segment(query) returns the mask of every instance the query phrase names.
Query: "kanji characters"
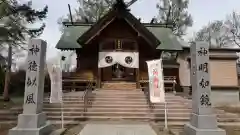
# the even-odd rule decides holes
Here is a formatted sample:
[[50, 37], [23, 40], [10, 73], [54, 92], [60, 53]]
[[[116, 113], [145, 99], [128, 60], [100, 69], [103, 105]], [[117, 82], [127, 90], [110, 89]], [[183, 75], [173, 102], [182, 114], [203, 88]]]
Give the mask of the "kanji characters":
[[28, 88], [30, 86], [37, 86], [36, 79], [36, 77], [33, 78], [35, 79], [31, 79], [29, 76], [27, 79], [27, 84]]
[[205, 48], [201, 47], [199, 51], [198, 52], [198, 56], [206, 56], [208, 54], [208, 50]]
[[30, 93], [32, 94], [27, 95], [25, 103], [28, 104], [36, 104], [34, 100], [34, 93]]
[[199, 81], [199, 85], [203, 88], [207, 88], [205, 87], [209, 86], [209, 81], [208, 81], [203, 78], [202, 78], [200, 82]]
[[37, 54], [40, 50], [37, 45], [32, 45], [32, 48], [29, 49], [29, 51], [31, 54], [32, 55], [37, 55]]
[[201, 64], [198, 66], [198, 70], [201, 71], [208, 73], [208, 63], [204, 62], [206, 63]]
[[28, 61], [28, 70], [33, 71], [37, 71], [37, 69], [38, 65], [37, 65], [36, 61]]
[[206, 106], [211, 106], [210, 98], [209, 98], [208, 94], [202, 94], [200, 98], [200, 102], [203, 107], [203, 105]]

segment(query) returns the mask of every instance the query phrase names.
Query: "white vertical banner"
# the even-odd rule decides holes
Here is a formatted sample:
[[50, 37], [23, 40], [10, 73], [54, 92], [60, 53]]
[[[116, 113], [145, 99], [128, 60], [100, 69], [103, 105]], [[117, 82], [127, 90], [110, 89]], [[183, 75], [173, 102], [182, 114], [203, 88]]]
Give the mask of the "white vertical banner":
[[165, 103], [165, 92], [164, 87], [163, 72], [162, 63], [162, 59], [157, 60], [147, 61], [148, 70], [149, 82], [150, 101], [153, 103]]
[[55, 64], [51, 63], [47, 65], [49, 74], [51, 81], [51, 88], [50, 103], [62, 103], [62, 70], [60, 64]]

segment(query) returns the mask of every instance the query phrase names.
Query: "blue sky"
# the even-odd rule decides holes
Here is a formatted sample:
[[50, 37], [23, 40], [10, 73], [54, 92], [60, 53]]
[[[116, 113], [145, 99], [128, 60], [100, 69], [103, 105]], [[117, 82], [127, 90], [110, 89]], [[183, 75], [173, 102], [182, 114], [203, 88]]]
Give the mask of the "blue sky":
[[[189, 13], [193, 16], [194, 22], [193, 27], [189, 28], [187, 31], [186, 39], [190, 37], [198, 30], [209, 22], [215, 20], [220, 20], [225, 18], [227, 14], [229, 14], [233, 11], [240, 12], [240, 0], [190, 0], [189, 9], [188, 8]], [[68, 10], [67, 4], [71, 4], [72, 10], [78, 6], [76, 0], [33, 0], [33, 6], [36, 8], [41, 8], [45, 5], [49, 5], [49, 12], [48, 17], [45, 21], [46, 25], [46, 29], [41, 37], [44, 41], [45, 39], [48, 43], [48, 57], [52, 57], [56, 55], [56, 51], [55, 46], [59, 39], [61, 35], [59, 30], [59, 26], [57, 23], [58, 18], [67, 14]], [[160, 0], [139, 0], [131, 6], [131, 12], [137, 17], [141, 17], [144, 22], [149, 22], [153, 16], [157, 16], [156, 3]], [[21, 1], [27, 1], [23, 0]]]

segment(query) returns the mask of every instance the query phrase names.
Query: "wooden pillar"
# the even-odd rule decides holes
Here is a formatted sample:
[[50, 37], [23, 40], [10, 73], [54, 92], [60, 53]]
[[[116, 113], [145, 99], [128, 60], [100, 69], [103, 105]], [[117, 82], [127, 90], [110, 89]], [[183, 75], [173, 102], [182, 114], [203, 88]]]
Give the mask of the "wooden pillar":
[[140, 81], [139, 77], [140, 79], [139, 74], [139, 68], [135, 69], [136, 80], [137, 88], [140, 88], [140, 82], [138, 81]]
[[97, 88], [101, 88], [101, 70], [102, 72], [101, 68], [98, 68], [98, 72], [97, 81]]
[[[102, 72], [101, 74], [102, 70], [102, 69], [98, 67], [98, 62], [99, 58], [98, 58], [97, 63], [98, 72], [97, 79], [97, 88], [101, 88], [101, 84]], [[102, 45], [100, 42], [99, 47], [98, 51], [99, 50], [98, 52], [102, 51]], [[98, 56], [99, 57], [99, 53]]]
[[[140, 73], [139, 67], [140, 69], [140, 63], [139, 66], [137, 69], [135, 69], [136, 83], [137, 88], [140, 88], [140, 76], [139, 71]], [[135, 50], [139, 52], [139, 48], [137, 42], [135, 42], [134, 45], [135, 46]], [[139, 59], [139, 63], [140, 61], [140, 55], [138, 59]]]

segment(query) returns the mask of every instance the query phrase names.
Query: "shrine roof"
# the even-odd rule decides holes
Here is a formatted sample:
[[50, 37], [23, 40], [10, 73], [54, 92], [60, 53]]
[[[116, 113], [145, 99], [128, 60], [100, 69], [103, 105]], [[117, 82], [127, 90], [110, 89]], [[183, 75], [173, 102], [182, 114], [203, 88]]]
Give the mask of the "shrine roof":
[[[77, 41], [80, 36], [92, 27], [93, 24], [91, 23], [85, 24], [87, 23], [76, 22], [72, 23], [68, 22], [64, 22], [65, 27], [62, 35], [56, 46], [57, 49], [75, 49], [83, 47]], [[156, 49], [165, 50], [170, 50], [177, 51], [182, 50], [182, 47], [184, 43], [179, 40], [176, 36], [172, 34], [172, 32], [170, 28], [166, 27], [166, 25], [158, 24], [141, 23], [161, 42], [156, 48]]]
[[70, 50], [77, 49], [82, 47], [77, 41], [79, 37], [80, 36], [85, 32], [92, 26], [88, 25], [80, 25], [78, 26], [69, 26], [64, 28], [63, 33], [61, 37], [56, 46], [57, 49], [61, 49], [64, 50], [64, 49], [68, 50], [68, 49]]
[[155, 49], [161, 42], [155, 37], [153, 33], [152, 33], [143, 25], [142, 24], [139, 19], [138, 19], [133, 15], [128, 11], [130, 11], [127, 6], [124, 2], [123, 0], [117, 0], [115, 4], [114, 3], [111, 9], [110, 9], [108, 13], [107, 13], [102, 17], [95, 23], [93, 24], [91, 28], [81, 35], [78, 40], [78, 43], [82, 45], [83, 46], [90, 43], [93, 39], [94, 39], [108, 26], [117, 19], [118, 20], [123, 20], [128, 23], [128, 24], [134, 31], [138, 33], [138, 36], [142, 37], [148, 44], [146, 44]]
[[183, 50], [182, 45], [183, 47], [183, 42], [180, 42], [180, 41], [177, 36], [176, 36], [173, 34], [171, 29], [169, 28], [163, 27], [159, 27], [147, 26], [147, 29], [155, 35], [161, 43], [156, 49], [162, 50], [166, 50], [179, 51]]
[[117, 0], [115, 4], [113, 4], [112, 8], [101, 18], [98, 21], [94, 23], [85, 24], [81, 24], [77, 22], [67, 23], [62, 23], [66, 26], [65, 28], [62, 36], [56, 46], [56, 48], [61, 49], [75, 49], [80, 48], [87, 44], [92, 40], [105, 28], [114, 20], [117, 18], [123, 19], [127, 22], [129, 23], [129, 24], [149, 45], [155, 49], [168, 50], [182, 50], [182, 47], [175, 36], [172, 33], [171, 29], [167, 28], [169, 26], [165, 24], [164, 25], [146, 24], [140, 22], [140, 20], [130, 13], [128, 7], [124, 2], [123, 0]]

